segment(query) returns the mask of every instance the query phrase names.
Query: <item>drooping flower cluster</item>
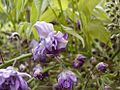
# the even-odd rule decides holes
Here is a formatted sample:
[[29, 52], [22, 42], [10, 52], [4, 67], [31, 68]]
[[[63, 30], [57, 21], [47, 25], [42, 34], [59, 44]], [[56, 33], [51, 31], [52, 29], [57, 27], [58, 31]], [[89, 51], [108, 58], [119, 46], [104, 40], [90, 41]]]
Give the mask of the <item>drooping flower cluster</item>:
[[33, 76], [38, 79], [41, 80], [42, 80], [49, 75], [47, 74], [49, 73], [45, 72], [43, 74], [43, 70], [40, 64], [36, 65], [33, 69]]
[[32, 50], [34, 60], [38, 60], [45, 61], [46, 57], [48, 54], [51, 55], [57, 55], [62, 51], [64, 50], [66, 46], [68, 41], [67, 40], [67, 34], [64, 34], [59, 31], [58, 32], [54, 31], [53, 25], [49, 23], [43, 22], [36, 22], [36, 24], [34, 25], [37, 30], [40, 37], [40, 43], [38, 43], [34, 49], [33, 48], [33, 52]]
[[82, 66], [83, 65], [86, 58], [84, 55], [80, 54], [78, 54], [76, 58], [73, 62], [72, 64], [74, 68], [78, 68]]
[[29, 90], [29, 88], [26, 81], [22, 78], [22, 76], [26, 76], [30, 77], [31, 76], [25, 73], [21, 73], [14, 70], [13, 67], [9, 67], [5, 69], [0, 69], [0, 90]]
[[75, 75], [72, 71], [67, 70], [62, 72], [58, 75], [58, 87], [62, 89], [59, 90], [65, 90], [63, 89], [72, 90], [72, 88], [75, 82], [76, 84], [77, 80], [77, 79]]

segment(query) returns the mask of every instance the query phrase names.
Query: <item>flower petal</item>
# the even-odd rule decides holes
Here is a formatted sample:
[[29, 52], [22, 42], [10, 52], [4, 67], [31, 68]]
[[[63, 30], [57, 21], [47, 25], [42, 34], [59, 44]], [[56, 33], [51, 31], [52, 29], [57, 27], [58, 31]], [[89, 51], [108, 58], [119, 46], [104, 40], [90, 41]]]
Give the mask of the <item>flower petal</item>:
[[41, 22], [37, 21], [34, 26], [35, 26], [36, 30], [37, 28], [38, 33], [41, 38], [46, 38], [50, 32], [54, 31], [53, 25], [49, 23], [47, 23], [43, 21]]

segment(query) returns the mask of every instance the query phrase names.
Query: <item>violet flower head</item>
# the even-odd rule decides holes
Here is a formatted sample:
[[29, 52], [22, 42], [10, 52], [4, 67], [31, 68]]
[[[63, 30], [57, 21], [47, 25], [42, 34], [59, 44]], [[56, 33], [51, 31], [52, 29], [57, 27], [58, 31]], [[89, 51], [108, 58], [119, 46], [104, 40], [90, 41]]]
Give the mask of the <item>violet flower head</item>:
[[80, 54], [78, 54], [76, 58], [73, 62], [72, 64], [74, 68], [78, 68], [82, 66], [83, 66], [84, 63], [86, 58], [84, 55]]
[[104, 72], [105, 72], [108, 65], [106, 64], [107, 63], [101, 62], [97, 64], [96, 67], [99, 71]]
[[62, 90], [67, 89], [68, 90], [72, 90], [72, 88], [75, 82], [76, 84], [77, 80], [77, 79], [75, 75], [72, 71], [67, 70], [62, 72], [58, 75], [58, 85], [61, 89]]
[[26, 81], [22, 78], [22, 76], [26, 76], [31, 77], [29, 74], [23, 73], [18, 72], [13, 69], [13, 67], [9, 67], [5, 69], [0, 69], [0, 90], [29, 90], [29, 88]]
[[48, 73], [46, 72], [43, 73], [43, 70], [40, 64], [38, 64], [38, 66], [37, 64], [35, 68], [34, 66], [33, 72], [33, 76], [38, 79], [41, 80], [42, 80], [46, 77], [48, 77]]
[[38, 60], [42, 59], [42, 61], [45, 61], [46, 57], [48, 54], [51, 55], [57, 55], [66, 48], [67, 42], [68, 44], [67, 38], [67, 34], [64, 34], [59, 31], [57, 32], [55, 31], [52, 24], [41, 21], [43, 22], [41, 22], [37, 21], [39, 22], [35, 22], [37, 23], [34, 25], [38, 32], [39, 36], [41, 39], [40, 43], [34, 48], [32, 54], [33, 52], [33, 56], [34, 60]]
[[43, 62], [47, 61], [46, 60], [46, 54], [45, 41], [42, 39], [40, 43], [32, 50], [34, 60], [39, 60]]

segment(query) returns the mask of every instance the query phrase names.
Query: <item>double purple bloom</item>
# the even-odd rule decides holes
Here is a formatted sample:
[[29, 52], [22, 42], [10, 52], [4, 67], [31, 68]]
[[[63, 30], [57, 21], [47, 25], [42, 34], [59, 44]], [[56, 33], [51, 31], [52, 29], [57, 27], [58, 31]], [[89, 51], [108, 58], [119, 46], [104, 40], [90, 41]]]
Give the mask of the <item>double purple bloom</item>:
[[26, 81], [22, 78], [22, 76], [26, 76], [30, 77], [31, 76], [25, 73], [21, 73], [14, 70], [13, 67], [9, 67], [5, 69], [0, 69], [0, 90], [29, 90], [29, 88]]
[[58, 87], [62, 89], [59, 90], [65, 90], [63, 89], [68, 90], [72, 90], [72, 88], [75, 82], [76, 84], [77, 80], [77, 79], [74, 73], [68, 70], [61, 72], [58, 76]]
[[41, 40], [40, 43], [37, 43], [36, 46], [33, 50], [33, 56], [34, 60], [38, 60], [45, 61], [46, 57], [48, 54], [51, 55], [57, 55], [62, 51], [64, 50], [66, 46], [68, 41], [67, 40], [67, 34], [64, 34], [59, 31], [58, 32], [54, 31], [53, 25], [49, 23], [43, 22], [38, 22], [40, 21], [36, 22], [36, 24], [34, 25], [37, 30]]

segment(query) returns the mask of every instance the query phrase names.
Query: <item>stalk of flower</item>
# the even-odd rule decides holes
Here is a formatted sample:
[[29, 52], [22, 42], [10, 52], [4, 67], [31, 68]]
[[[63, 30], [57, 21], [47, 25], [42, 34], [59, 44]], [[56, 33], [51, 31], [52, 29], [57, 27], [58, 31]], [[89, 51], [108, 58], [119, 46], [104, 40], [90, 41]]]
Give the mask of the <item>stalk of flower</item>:
[[5, 69], [0, 69], [0, 80], [1, 78], [0, 85], [0, 90], [29, 90], [29, 88], [26, 81], [22, 78], [22, 76], [26, 76], [31, 77], [29, 74], [25, 73], [18, 72], [13, 69], [13, 67], [8, 67]]
[[64, 34], [59, 31], [58, 32], [54, 31], [53, 25], [49, 23], [43, 22], [36, 22], [36, 24], [34, 25], [37, 30], [40, 37], [40, 42], [35, 48], [34, 47], [32, 51], [34, 60], [46, 61], [46, 57], [49, 55], [56, 56], [61, 52], [64, 51], [67, 44], [68, 43], [67, 38], [67, 34]]

